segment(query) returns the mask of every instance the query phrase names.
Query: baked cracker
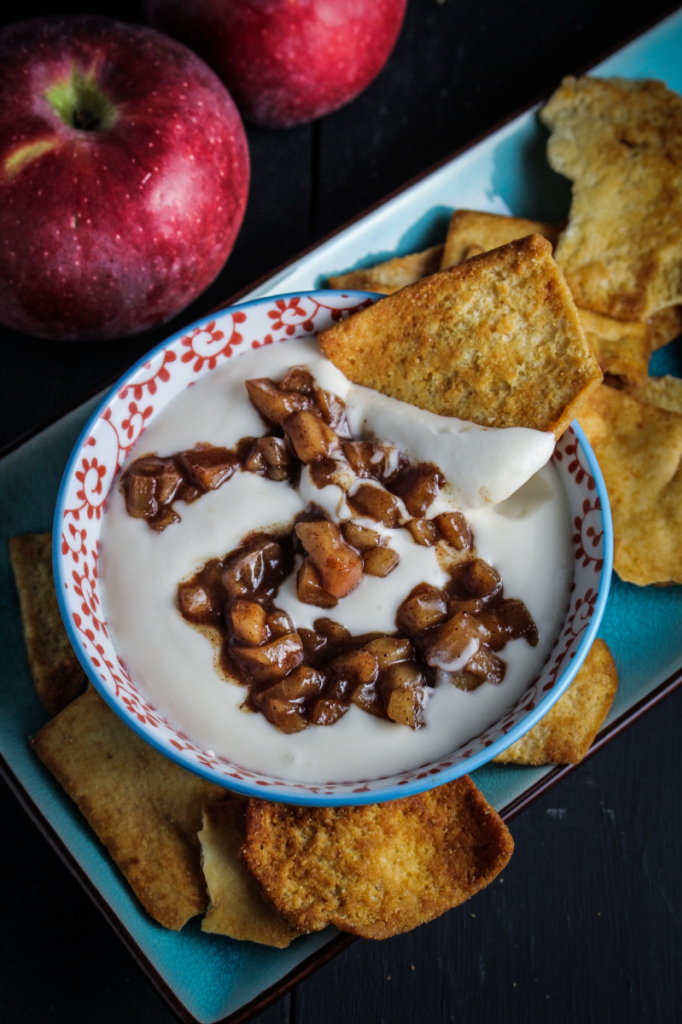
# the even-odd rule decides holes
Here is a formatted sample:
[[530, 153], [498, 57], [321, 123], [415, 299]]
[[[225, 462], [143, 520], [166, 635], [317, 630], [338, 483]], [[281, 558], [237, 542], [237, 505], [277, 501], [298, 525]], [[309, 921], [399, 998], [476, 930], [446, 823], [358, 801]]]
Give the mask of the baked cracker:
[[682, 583], [682, 414], [648, 404], [622, 391], [603, 385], [591, 396], [578, 417], [601, 467], [610, 501], [614, 533], [614, 568], [622, 580], [639, 585]]
[[422, 251], [395, 258], [372, 266], [329, 277], [328, 285], [334, 289], [367, 291], [384, 294], [391, 294], [410, 284], [438, 271], [442, 265], [443, 245], [437, 245]]
[[238, 940], [247, 940], [278, 948], [285, 948], [298, 935], [264, 900], [256, 883], [240, 862], [239, 851], [245, 836], [244, 816], [246, 801], [236, 797], [206, 805], [203, 810], [203, 828], [198, 837], [201, 845], [202, 865], [210, 900], [209, 908], [202, 921], [202, 931], [226, 935]]
[[353, 381], [433, 412], [495, 427], [524, 426], [561, 435], [584, 399], [601, 382], [602, 374], [580, 324], [578, 313], [562, 275], [551, 256], [551, 244], [539, 235], [531, 235], [431, 276], [373, 304], [318, 335], [322, 351]]
[[638, 400], [682, 415], [682, 378], [667, 375], [660, 377], [649, 377], [645, 383], [640, 387], [632, 389], [630, 393]]
[[45, 725], [31, 742], [34, 750], [79, 808], [152, 918], [167, 928], [179, 930], [190, 918], [206, 910], [207, 899], [197, 835], [202, 823], [202, 805], [225, 796], [225, 790], [178, 766], [143, 741], [109, 708], [92, 687]]
[[580, 318], [586, 335], [594, 350], [600, 367], [604, 374], [614, 377], [629, 385], [640, 385], [646, 381], [651, 353], [651, 342], [648, 328], [645, 323], [623, 321], [587, 310], [579, 309]]
[[453, 212], [450, 222], [442, 259], [441, 269], [447, 269], [475, 255], [483, 253], [532, 234], [540, 234], [554, 246], [558, 238], [560, 227], [543, 222], [493, 213], [461, 209]]
[[547, 150], [550, 166], [573, 182], [572, 201], [568, 223], [554, 252], [579, 306], [623, 319], [640, 320], [682, 301], [682, 98], [658, 81], [566, 77], [539, 115], [551, 132]]
[[240, 852], [243, 860], [274, 907], [299, 931], [319, 931], [331, 923], [342, 930], [366, 938], [381, 939], [410, 930], [456, 906], [490, 883], [506, 864], [514, 848], [510, 833], [494, 809], [486, 801], [467, 775], [444, 786], [414, 796], [379, 804], [344, 807], [297, 807], [250, 799], [246, 816], [246, 840]]
[[9, 539], [10, 556], [19, 597], [23, 628], [30, 670], [35, 688], [42, 705], [49, 715], [54, 716], [86, 688], [87, 678], [70, 643], [58, 606], [52, 568], [51, 535], [47, 533], [16, 536]]
[[495, 758], [495, 762], [522, 765], [576, 764], [583, 760], [592, 744], [612, 705], [618, 685], [618, 675], [615, 663], [607, 645], [602, 639], [596, 639], [579, 671], [567, 689], [543, 718], [520, 739]]
[[682, 306], [670, 306], [655, 313], [645, 321], [647, 326], [650, 347], [652, 352], [657, 350], [682, 335]]

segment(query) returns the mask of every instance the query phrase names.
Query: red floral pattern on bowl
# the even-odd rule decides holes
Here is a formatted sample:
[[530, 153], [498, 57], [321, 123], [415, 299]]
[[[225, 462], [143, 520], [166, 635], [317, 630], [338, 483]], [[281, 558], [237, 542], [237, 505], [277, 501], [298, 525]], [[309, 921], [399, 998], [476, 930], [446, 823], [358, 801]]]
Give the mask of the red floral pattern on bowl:
[[99, 594], [98, 554], [102, 514], [114, 481], [130, 450], [154, 416], [189, 385], [243, 351], [316, 333], [371, 301], [365, 293], [320, 291], [258, 300], [228, 309], [168, 339], [123, 377], [87, 425], [67, 465], [57, 505], [54, 528], [54, 561], [59, 601], [70, 638], [92, 682], [115, 711], [138, 733], [180, 764], [216, 782], [248, 794], [298, 803], [355, 804], [389, 799], [435, 786], [479, 767], [532, 726], [567, 687], [590, 647], [605, 604], [611, 567], [611, 528], [603, 483], [593, 455], [580, 429], [570, 428], [556, 446], [554, 461], [567, 495], [574, 531], [575, 566], [569, 611], [560, 637], [541, 673], [503, 718], [445, 759], [381, 779], [316, 785], [290, 782], [252, 771], [204, 749], [176, 728], [143, 697], [118, 657], [104, 621]]

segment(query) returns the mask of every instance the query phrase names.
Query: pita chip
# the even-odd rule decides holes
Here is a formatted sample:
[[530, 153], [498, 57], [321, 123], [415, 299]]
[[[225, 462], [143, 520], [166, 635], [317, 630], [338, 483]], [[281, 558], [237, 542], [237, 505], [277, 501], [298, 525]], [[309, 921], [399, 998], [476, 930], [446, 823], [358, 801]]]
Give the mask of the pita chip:
[[469, 210], [455, 210], [451, 218], [443, 254], [441, 269], [445, 269], [476, 255], [483, 253], [532, 234], [540, 234], [554, 246], [559, 236], [560, 227], [542, 222], [505, 215]]
[[491, 882], [508, 862], [514, 846], [507, 828], [467, 775], [453, 782], [415, 796], [373, 805], [341, 807], [298, 807], [250, 799], [246, 816], [246, 839], [240, 855], [267, 898], [290, 923], [300, 931], [319, 931], [331, 923], [344, 931], [367, 938], [381, 939], [410, 930], [457, 906]]
[[550, 243], [538, 235], [531, 235], [434, 275], [381, 300], [318, 335], [321, 349], [350, 380], [433, 412], [495, 427], [524, 426], [561, 435], [584, 399], [601, 381], [602, 375], [561, 272], [552, 258]]
[[642, 386], [631, 390], [631, 395], [641, 401], [682, 415], [682, 378], [667, 375], [660, 377], [649, 377]]
[[600, 367], [605, 375], [618, 378], [628, 385], [639, 385], [646, 382], [651, 351], [651, 343], [648, 329], [646, 323], [627, 322], [586, 310], [580, 309], [579, 314], [586, 335], [594, 350]]
[[225, 790], [178, 766], [143, 741], [106, 704], [91, 687], [41, 729], [32, 741], [33, 749], [79, 808], [150, 915], [166, 928], [179, 930], [190, 918], [206, 910], [207, 899], [197, 835], [202, 823], [202, 804], [225, 797]]
[[655, 351], [679, 337], [682, 333], [682, 306], [670, 306], [655, 313], [645, 321], [646, 323], [651, 351]]
[[554, 251], [579, 307], [627, 320], [644, 320], [663, 308], [682, 302], [682, 97], [658, 81], [566, 77], [539, 115], [552, 134], [548, 144], [548, 159], [553, 169], [569, 178], [574, 185], [568, 223]]
[[495, 758], [495, 762], [522, 765], [575, 764], [584, 759], [611, 707], [617, 690], [618, 675], [615, 663], [606, 643], [598, 638], [593, 644], [583, 664], [567, 689], [543, 718], [520, 739]]
[[54, 716], [86, 688], [87, 678], [70, 643], [58, 606], [52, 569], [51, 534], [14, 536], [9, 539], [10, 556], [19, 597], [22, 622], [30, 669], [36, 691], [43, 706], [49, 715]]
[[298, 935], [264, 900], [257, 885], [240, 861], [239, 851], [245, 837], [244, 817], [246, 801], [235, 797], [205, 806], [203, 812], [203, 827], [199, 835], [202, 854], [202, 865], [210, 900], [209, 908], [202, 922], [202, 931], [225, 935], [238, 940], [246, 940], [283, 949]]
[[328, 283], [331, 288], [343, 290], [356, 290], [387, 294], [391, 294], [439, 270], [441, 265], [443, 246], [437, 245], [423, 251], [396, 258], [368, 267], [338, 275], [329, 276]]
[[682, 414], [650, 404], [621, 391], [602, 384], [580, 412], [578, 418], [596, 455], [603, 474], [610, 502], [614, 529], [614, 568], [622, 580], [639, 585], [682, 583]]

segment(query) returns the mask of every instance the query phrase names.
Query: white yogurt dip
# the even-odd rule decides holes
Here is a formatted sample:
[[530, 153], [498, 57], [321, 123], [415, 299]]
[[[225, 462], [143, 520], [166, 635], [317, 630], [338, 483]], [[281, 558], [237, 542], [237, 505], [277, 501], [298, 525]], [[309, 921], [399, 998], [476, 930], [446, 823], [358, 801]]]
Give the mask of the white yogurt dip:
[[[194, 741], [245, 768], [305, 783], [356, 781], [397, 773], [442, 758], [498, 720], [536, 677], [553, 647], [565, 615], [573, 566], [570, 519], [564, 493], [554, 468], [545, 464], [552, 450], [547, 435], [528, 430], [486, 430], [424, 413], [351, 385], [308, 338], [241, 355], [186, 390], [152, 421], [128, 461], [148, 452], [165, 456], [203, 443], [231, 447], [244, 436], [264, 434], [263, 421], [248, 400], [244, 381], [256, 377], [280, 378], [290, 366], [305, 364], [321, 386], [347, 401], [352, 431], [399, 443], [412, 457], [436, 463], [449, 481], [428, 513], [462, 507], [473, 529], [476, 553], [500, 572], [506, 596], [522, 599], [537, 625], [540, 641], [534, 649], [523, 639], [510, 642], [500, 654], [507, 666], [504, 682], [465, 692], [444, 680], [429, 692], [425, 726], [417, 730], [372, 716], [353, 705], [336, 724], [283, 734], [262, 715], [242, 710], [246, 689], [217, 673], [213, 645], [182, 617], [176, 605], [177, 584], [197, 572], [208, 560], [232, 552], [250, 532], [287, 526], [311, 500], [343, 516], [343, 494], [337, 487], [315, 488], [304, 470], [300, 489], [247, 472], [237, 472], [222, 486], [189, 505], [176, 504], [182, 520], [157, 534], [143, 520], [130, 517], [118, 487], [112, 493], [105, 514], [101, 538], [101, 589], [105, 615], [117, 651], [144, 697]], [[447, 578], [433, 549], [416, 545], [406, 529], [385, 530], [401, 561], [387, 578], [368, 577], [330, 612], [298, 601], [293, 576], [282, 585], [274, 603], [288, 612], [297, 628], [311, 627], [314, 620], [327, 615], [356, 633], [394, 630], [396, 610], [413, 587], [424, 581], [441, 587]]]

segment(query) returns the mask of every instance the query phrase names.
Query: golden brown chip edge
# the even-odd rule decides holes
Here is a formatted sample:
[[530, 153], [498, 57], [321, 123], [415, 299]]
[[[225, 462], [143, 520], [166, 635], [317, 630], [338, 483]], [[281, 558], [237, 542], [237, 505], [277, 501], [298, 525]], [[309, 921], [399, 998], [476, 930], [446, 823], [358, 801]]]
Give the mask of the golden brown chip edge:
[[[381, 939], [410, 930], [437, 917], [463, 902], [490, 883], [507, 863], [513, 851], [513, 840], [505, 824], [467, 775], [455, 781], [417, 795], [382, 804], [347, 807], [296, 807], [256, 800], [249, 800], [246, 818], [246, 839], [240, 854], [247, 868], [256, 879], [264, 896], [291, 925], [301, 931], [318, 931], [330, 924], [359, 937]], [[310, 891], [312, 884], [308, 866], [297, 863], [303, 879], [298, 891], [306, 904], [298, 911], [286, 894], [281, 867], [297, 869], [295, 830], [303, 831], [312, 866], [317, 862], [316, 835], [318, 828], [341, 832], [338, 842], [341, 849], [344, 828], [352, 828], [373, 812], [381, 815], [381, 827], [391, 838], [391, 843], [400, 844], [400, 820], [411, 814], [424, 822], [424, 835], [429, 826], [435, 833], [446, 821], [449, 828], [459, 827], [459, 841], [450, 845], [448, 865], [453, 866], [461, 852], [466, 862], [468, 849], [474, 847], [477, 853], [463, 868], [459, 865], [461, 878], [448, 889], [441, 886], [437, 900], [420, 899], [420, 912], [405, 919], [398, 910], [389, 920], [388, 915], [377, 916], [376, 907], [358, 906], [352, 877], [344, 876], [338, 885], [340, 906], [336, 909], [329, 906], [330, 890], [326, 888], [318, 900]], [[442, 855], [448, 837], [441, 834], [433, 837], [435, 857]], [[414, 877], [421, 880], [428, 865], [414, 864]], [[363, 873], [363, 861], [360, 857], [358, 871]]]
[[[577, 308], [559, 268], [551, 257], [551, 244], [540, 235], [532, 235], [480, 255], [405, 288], [319, 334], [318, 339], [322, 351], [349, 379], [440, 415], [455, 416], [487, 426], [527, 426], [561, 435], [591, 392], [599, 386], [603, 376], [581, 324]], [[526, 391], [508, 400], [505, 413], [483, 407], [481, 393], [450, 364], [450, 380], [440, 383], [444, 351], [433, 343], [433, 323], [416, 335], [412, 332], [413, 323], [426, 308], [435, 316], [443, 316], [440, 305], [443, 295], [449, 295], [453, 306], [457, 305], [458, 287], [473, 293], [474, 285], [488, 276], [492, 285], [498, 274], [508, 274], [511, 287], [525, 274], [543, 273], [547, 279], [540, 319], [561, 315], [574, 357], [570, 368], [563, 359], [557, 369], [563, 389], [561, 399], [555, 399], [551, 408], [541, 407]], [[424, 379], [439, 379], [438, 389], [424, 390], [413, 374], [416, 366]], [[540, 377], [546, 403], [550, 392], [546, 392], [547, 367]], [[399, 350], [391, 343], [395, 336], [400, 342]], [[490, 330], [481, 310], [481, 324]], [[431, 374], [426, 371], [438, 359]]]
[[201, 851], [201, 861], [210, 903], [202, 922], [202, 930], [208, 933], [225, 935], [239, 941], [250, 941], [275, 948], [286, 948], [299, 933], [290, 927], [264, 899], [256, 882], [246, 869], [239, 856], [239, 850], [244, 840], [246, 798], [230, 795], [228, 799], [204, 805], [202, 815], [202, 828], [198, 835]]
[[567, 689], [542, 719], [522, 737], [493, 760], [498, 763], [530, 766], [576, 764], [584, 759], [593, 743], [614, 701], [618, 684], [618, 674], [614, 659], [606, 643], [598, 638], [594, 642], [583, 664]]
[[198, 834], [203, 803], [224, 798], [225, 790], [190, 773], [149, 746], [119, 719], [91, 687], [53, 718], [32, 738], [31, 747], [76, 805], [107, 850], [146, 911], [158, 923], [171, 930], [180, 930], [190, 918], [205, 911], [207, 904], [205, 883], [200, 864]]
[[10, 537], [8, 542], [11, 562], [19, 599], [22, 624], [30, 672], [36, 692], [43, 707], [49, 715], [54, 716], [84, 690], [87, 684], [87, 678], [70, 643], [60, 612], [56, 594], [52, 567], [51, 534], [27, 534]]

